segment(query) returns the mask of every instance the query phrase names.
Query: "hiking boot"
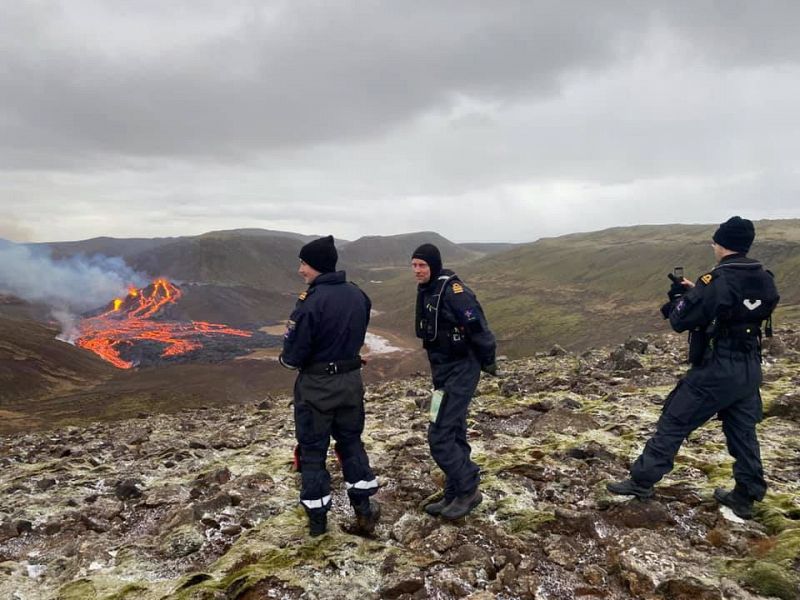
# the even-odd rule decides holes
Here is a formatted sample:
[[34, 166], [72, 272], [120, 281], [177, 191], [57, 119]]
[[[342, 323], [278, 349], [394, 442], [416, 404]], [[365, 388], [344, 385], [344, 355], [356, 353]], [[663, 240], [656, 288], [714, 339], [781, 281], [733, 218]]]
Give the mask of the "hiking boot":
[[365, 535], [370, 535], [374, 534], [375, 529], [380, 519], [381, 511], [380, 504], [375, 500], [366, 499], [368, 500], [360, 506], [354, 506], [356, 517], [356, 523], [355, 532]]
[[318, 512], [308, 512], [309, 524], [309, 534], [313, 537], [317, 537], [327, 532], [327, 511], [320, 511]]
[[748, 520], [753, 518], [754, 514], [753, 505], [755, 501], [739, 488], [735, 487], [734, 489], [729, 491], [722, 488], [716, 488], [713, 495], [717, 502], [731, 509], [735, 515], [743, 519]]
[[634, 480], [630, 478], [625, 480], [615, 482], [611, 482], [606, 485], [607, 490], [612, 493], [619, 495], [634, 496], [641, 500], [651, 498], [654, 494], [654, 490], [653, 486], [647, 486], [638, 483]]
[[482, 502], [482, 493], [476, 488], [473, 493], [462, 496], [458, 496], [441, 511], [440, 515], [447, 520], [454, 520], [462, 517], [466, 515], [470, 512]]
[[446, 496], [436, 502], [430, 503], [424, 506], [424, 511], [431, 516], [437, 516], [441, 515], [442, 511], [452, 502], [454, 498]]

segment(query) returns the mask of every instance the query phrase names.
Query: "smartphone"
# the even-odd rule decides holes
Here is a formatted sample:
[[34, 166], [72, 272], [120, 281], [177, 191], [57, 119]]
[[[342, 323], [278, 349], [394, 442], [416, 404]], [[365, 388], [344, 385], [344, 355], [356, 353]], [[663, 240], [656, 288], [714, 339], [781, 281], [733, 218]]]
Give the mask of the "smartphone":
[[682, 266], [678, 266], [674, 267], [673, 272], [674, 277], [678, 279], [678, 280], [682, 280], [684, 277], [684, 270]]

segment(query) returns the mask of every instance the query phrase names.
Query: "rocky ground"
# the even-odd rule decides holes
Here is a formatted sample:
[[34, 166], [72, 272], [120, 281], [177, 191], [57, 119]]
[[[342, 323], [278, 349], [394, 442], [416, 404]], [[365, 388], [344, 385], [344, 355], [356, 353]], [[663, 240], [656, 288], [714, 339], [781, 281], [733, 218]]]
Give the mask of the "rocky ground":
[[475, 459], [483, 469], [484, 503], [471, 515], [453, 525], [425, 515], [420, 507], [438, 492], [442, 478], [429, 457], [425, 440], [429, 381], [424, 375], [368, 387], [366, 446], [382, 483], [383, 519], [373, 539], [354, 536], [339, 468], [333, 465], [334, 504], [328, 535], [307, 538], [304, 514], [297, 504], [297, 475], [290, 469], [294, 439], [289, 397], [269, 397], [257, 406], [187, 410], [173, 415], [142, 414], [138, 419], [0, 437], [0, 597], [14, 599], [64, 599], [452, 598], [559, 599], [584, 598], [744, 599], [760, 597], [800, 598], [800, 400], [800, 334], [785, 329], [765, 357], [763, 394], [767, 415], [759, 430], [770, 491], [753, 522], [742, 522], [711, 499], [713, 487], [730, 484], [731, 463], [718, 422], [698, 430], [681, 450], [674, 472], [662, 482], [653, 501], [624, 500], [606, 494], [605, 481], [623, 477], [652, 429], [667, 394], [683, 371], [683, 336], [654, 336], [575, 356], [556, 348], [546, 355], [504, 363], [501, 377], [483, 379], [472, 407], [469, 433]]

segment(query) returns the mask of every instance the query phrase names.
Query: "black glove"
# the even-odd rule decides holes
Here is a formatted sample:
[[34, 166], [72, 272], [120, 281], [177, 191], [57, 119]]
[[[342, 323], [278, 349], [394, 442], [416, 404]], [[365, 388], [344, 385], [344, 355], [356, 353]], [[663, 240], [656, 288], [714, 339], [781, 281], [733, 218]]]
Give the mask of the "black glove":
[[672, 284], [667, 294], [670, 300], [670, 302], [674, 302], [686, 293], [686, 288], [681, 282], [682, 280], [676, 277], [671, 273], [668, 276], [672, 283]]
[[673, 283], [670, 288], [667, 294], [671, 302], [674, 302], [681, 297], [686, 292], [686, 288], [682, 284], [678, 283]]
[[497, 366], [496, 362], [492, 362], [492, 363], [485, 365], [481, 366], [481, 370], [486, 373], [496, 377], [497, 375]]

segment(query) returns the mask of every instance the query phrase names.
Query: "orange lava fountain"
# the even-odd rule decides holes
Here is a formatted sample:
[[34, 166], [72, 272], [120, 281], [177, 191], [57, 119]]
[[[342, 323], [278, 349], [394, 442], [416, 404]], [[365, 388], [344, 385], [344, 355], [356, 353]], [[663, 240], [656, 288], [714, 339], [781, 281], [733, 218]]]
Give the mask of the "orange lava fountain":
[[133, 367], [133, 363], [122, 358], [120, 349], [137, 341], [156, 341], [167, 345], [160, 356], [164, 357], [177, 356], [202, 347], [202, 343], [199, 338], [218, 335], [252, 337], [252, 332], [231, 328], [224, 325], [197, 321], [181, 322], [152, 319], [167, 305], [176, 303], [182, 296], [181, 290], [164, 278], [155, 280], [149, 287], [139, 290], [131, 286], [126, 297], [115, 299], [104, 313], [82, 320], [80, 327], [80, 337], [76, 340], [76, 344], [93, 352], [117, 367], [127, 369]]

